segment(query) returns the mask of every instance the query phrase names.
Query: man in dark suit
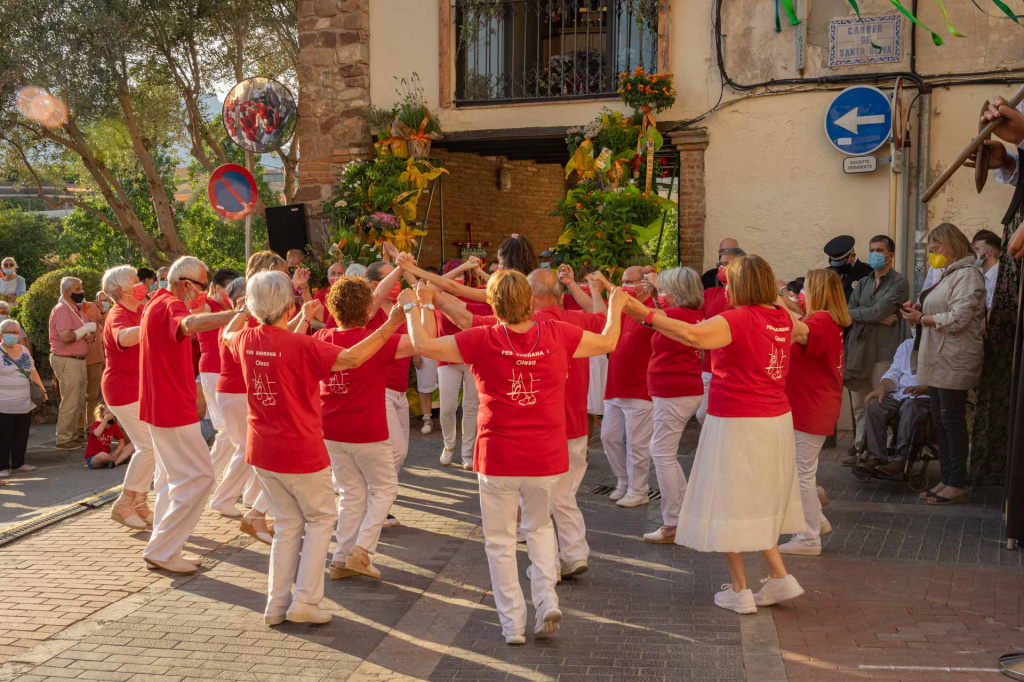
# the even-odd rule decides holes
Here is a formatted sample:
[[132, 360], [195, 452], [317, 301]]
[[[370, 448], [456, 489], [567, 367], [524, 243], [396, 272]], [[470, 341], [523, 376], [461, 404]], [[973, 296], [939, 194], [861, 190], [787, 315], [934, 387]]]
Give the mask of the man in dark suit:
[[701, 280], [704, 290], [707, 290], [716, 287], [723, 286], [718, 279], [718, 271], [722, 264], [722, 257], [724, 252], [729, 249], [738, 248], [738, 243], [736, 239], [728, 237], [720, 242], [718, 253], [718, 262], [701, 276]]

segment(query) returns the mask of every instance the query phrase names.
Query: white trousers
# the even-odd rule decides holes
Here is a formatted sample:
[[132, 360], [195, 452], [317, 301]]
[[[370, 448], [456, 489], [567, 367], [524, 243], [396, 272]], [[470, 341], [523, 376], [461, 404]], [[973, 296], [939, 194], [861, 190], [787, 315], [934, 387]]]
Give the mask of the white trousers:
[[663, 525], [673, 527], [677, 526], [679, 515], [686, 489], [687, 481], [678, 459], [678, 449], [681, 436], [688, 421], [702, 403], [702, 395], [670, 398], [653, 397], [653, 432], [650, 449], [658, 483], [662, 495], [661, 506]]
[[618, 486], [627, 485], [629, 493], [646, 494], [649, 489], [648, 481], [651, 457], [650, 446], [653, 430], [653, 402], [645, 400], [637, 399], [616, 398], [605, 401], [601, 432], [601, 440], [613, 472], [618, 479]]
[[234, 449], [226, 432], [224, 418], [217, 399], [216, 386], [219, 377], [218, 373], [200, 373], [199, 378], [206, 402], [208, 415], [215, 432], [214, 446], [209, 450], [215, 478], [221, 474], [230, 461]]
[[709, 372], [702, 372], [701, 376], [704, 388], [701, 402], [696, 412], [696, 417], [699, 423], [703, 425], [707, 414], [709, 389], [713, 374]]
[[526, 633], [527, 616], [524, 597], [520, 584], [516, 558], [516, 519], [521, 500], [522, 517], [520, 527], [527, 537], [527, 549], [532, 568], [531, 592], [534, 605], [538, 610], [559, 605], [555, 589], [558, 571], [554, 534], [550, 513], [552, 491], [558, 477], [521, 477], [487, 476], [480, 474], [479, 485], [482, 526], [485, 538], [485, 548], [496, 606], [504, 635]]
[[222, 415], [226, 435], [231, 448], [230, 456], [221, 480], [214, 490], [210, 503], [210, 508], [226, 508], [235, 503], [239, 495], [243, 495], [243, 505], [264, 514], [269, 510], [269, 500], [263, 491], [261, 481], [254, 473], [253, 467], [245, 462], [247, 439], [247, 398], [245, 394], [223, 393], [216, 393], [218, 408]]
[[139, 420], [139, 401], [130, 404], [107, 407], [114, 414], [124, 433], [133, 443], [135, 451], [128, 463], [123, 485], [124, 489], [136, 493], [148, 493], [154, 482], [155, 458], [149, 425]]
[[383, 525], [391, 506], [397, 497], [398, 485], [391, 449], [387, 441], [371, 443], [344, 443], [325, 440], [336, 482], [339, 489], [335, 561], [343, 562], [356, 545], [371, 553], [375, 552]]
[[607, 379], [608, 355], [599, 355], [590, 357], [590, 370], [587, 401], [588, 413], [594, 415], [604, 415], [604, 395]]
[[[417, 391], [421, 393], [433, 393], [438, 387], [438, 370], [437, 361], [421, 356], [421, 366], [415, 369], [417, 381]], [[429, 406], [423, 406], [424, 413], [430, 412]]]
[[812, 544], [820, 543], [820, 529], [823, 516], [817, 493], [816, 471], [818, 466], [819, 453], [827, 436], [807, 433], [795, 430], [796, 458], [796, 465], [801, 501], [806, 528], [802, 533], [798, 533], [795, 539], [802, 540]]
[[323, 597], [324, 585], [324, 557], [329, 546], [335, 517], [330, 469], [326, 468], [314, 473], [300, 474], [286, 474], [255, 468], [255, 473], [266, 493], [275, 521], [274, 526], [275, 532], [271, 548], [266, 613], [282, 613], [294, 602], [317, 605]]
[[400, 470], [408, 454], [410, 427], [410, 418], [408, 397], [406, 393], [386, 388], [385, 394], [387, 413], [387, 422], [389, 434], [389, 443], [392, 453], [396, 475]]
[[551, 510], [557, 529], [556, 549], [563, 563], [568, 564], [589, 558], [589, 546], [586, 540], [586, 528], [583, 516], [578, 506], [576, 495], [587, 469], [588, 437], [585, 436], [568, 440], [569, 460], [569, 471], [558, 476], [552, 489]]
[[463, 408], [462, 429], [462, 461], [467, 464], [472, 463], [474, 446], [476, 437], [477, 415], [479, 404], [476, 383], [468, 364], [452, 364], [438, 367], [438, 379], [440, 394], [440, 421], [445, 448], [450, 450], [455, 448], [456, 440], [456, 414], [460, 387], [463, 392], [462, 404]]
[[167, 561], [179, 553], [196, 526], [215, 481], [208, 448], [197, 422], [189, 425], [171, 428], [149, 426], [156, 460], [156, 496], [152, 534], [144, 552], [144, 557], [159, 561]]

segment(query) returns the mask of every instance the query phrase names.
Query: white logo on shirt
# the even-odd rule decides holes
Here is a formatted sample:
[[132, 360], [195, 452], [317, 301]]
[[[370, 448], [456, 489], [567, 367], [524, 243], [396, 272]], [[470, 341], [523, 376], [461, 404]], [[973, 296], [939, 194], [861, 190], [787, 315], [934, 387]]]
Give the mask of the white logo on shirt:
[[776, 381], [782, 378], [785, 364], [786, 355], [785, 350], [773, 345], [769, 357], [769, 364], [765, 369], [770, 377]]
[[327, 386], [329, 392], [336, 394], [349, 394], [349, 389], [345, 370], [332, 374]]
[[271, 387], [275, 382], [271, 381], [264, 375], [256, 374], [255, 379], [255, 384], [254, 397], [264, 406], [276, 406], [276, 396]]
[[[528, 385], [521, 372], [517, 375], [513, 369], [512, 378], [508, 381], [512, 384], [511, 389], [507, 394], [513, 401], [517, 401], [519, 405], [524, 406], [533, 405], [537, 403], [537, 392], [534, 388], [534, 379], [531, 372], [529, 376]], [[540, 379], [535, 381], [539, 383]]]

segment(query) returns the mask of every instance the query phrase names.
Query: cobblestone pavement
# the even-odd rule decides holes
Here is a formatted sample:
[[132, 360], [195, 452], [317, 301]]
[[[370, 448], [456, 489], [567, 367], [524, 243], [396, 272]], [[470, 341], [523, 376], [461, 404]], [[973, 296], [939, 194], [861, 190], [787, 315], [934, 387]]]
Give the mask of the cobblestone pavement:
[[[617, 509], [602, 493], [612, 481], [603, 453], [596, 449], [580, 495], [592, 551], [589, 572], [558, 587], [565, 616], [561, 633], [547, 638], [529, 636], [526, 647], [506, 647], [501, 640], [482, 545], [474, 475], [436, 466], [441, 441], [437, 433], [425, 438], [415, 433], [395, 513], [405, 525], [384, 531], [377, 561], [384, 579], [327, 581], [325, 605], [336, 616], [328, 626], [286, 625], [271, 629], [262, 624], [269, 548], [238, 534], [237, 523], [206, 513], [187, 550], [205, 556], [200, 574], [175, 580], [144, 569], [140, 556], [146, 535], [122, 530], [107, 519], [109, 508], [89, 512], [0, 549], [0, 680], [296, 680], [619, 680], [707, 679], [734, 680], [993, 680], [997, 654], [1024, 647], [1020, 618], [1021, 576], [1018, 554], [1000, 548], [998, 509], [986, 494], [978, 503], [956, 509], [921, 506], [890, 484], [854, 482], [848, 471], [826, 460], [821, 475], [836, 500], [826, 511], [834, 526], [822, 558], [794, 558], [787, 562], [809, 593], [794, 602], [742, 618], [713, 606], [711, 597], [727, 576], [720, 558], [676, 547], [644, 544], [638, 537], [660, 524], [659, 504], [628, 510]], [[697, 433], [690, 429], [681, 448], [688, 469]], [[519, 552], [520, 572], [528, 596], [525, 551]], [[755, 583], [761, 567], [748, 560]]]

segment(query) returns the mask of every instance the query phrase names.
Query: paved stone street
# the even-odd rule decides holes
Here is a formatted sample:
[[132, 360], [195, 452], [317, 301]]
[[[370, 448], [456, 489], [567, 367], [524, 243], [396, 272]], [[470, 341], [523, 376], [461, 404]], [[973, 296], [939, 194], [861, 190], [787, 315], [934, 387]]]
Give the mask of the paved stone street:
[[[820, 476], [834, 500], [826, 511], [834, 526], [821, 557], [786, 560], [808, 592], [795, 602], [743, 617], [713, 607], [711, 596], [728, 577], [720, 558], [676, 547], [644, 544], [639, 535], [660, 525], [659, 504], [623, 511], [608, 501], [606, 485], [613, 481], [601, 450], [596, 448], [579, 498], [588, 522], [592, 555], [589, 572], [558, 587], [565, 616], [561, 633], [544, 639], [529, 635], [526, 647], [506, 647], [500, 637], [482, 545], [474, 475], [456, 468], [440, 469], [435, 460], [441, 447], [439, 433], [424, 437], [415, 432], [395, 511], [404, 526], [385, 530], [377, 560], [384, 580], [327, 581], [325, 606], [336, 616], [328, 626], [286, 625], [271, 629], [262, 624], [269, 548], [238, 533], [236, 523], [205, 513], [187, 551], [204, 555], [204, 567], [197, 576], [173, 579], [146, 570], [139, 556], [147, 534], [124, 531], [108, 520], [109, 507], [90, 511], [0, 548], [0, 680], [340, 680], [669, 680], [974, 680], [997, 679], [997, 655], [1024, 647], [1021, 618], [1022, 576], [1019, 553], [1001, 548], [998, 492], [980, 490], [971, 506], [937, 509], [920, 503], [896, 483], [855, 482], [849, 471], [830, 461], [845, 442], [825, 456]], [[691, 465], [697, 430], [689, 429], [681, 448], [685, 469]], [[527, 595], [526, 554], [520, 551], [520, 570]], [[752, 557], [748, 562], [755, 582], [761, 570]]]

